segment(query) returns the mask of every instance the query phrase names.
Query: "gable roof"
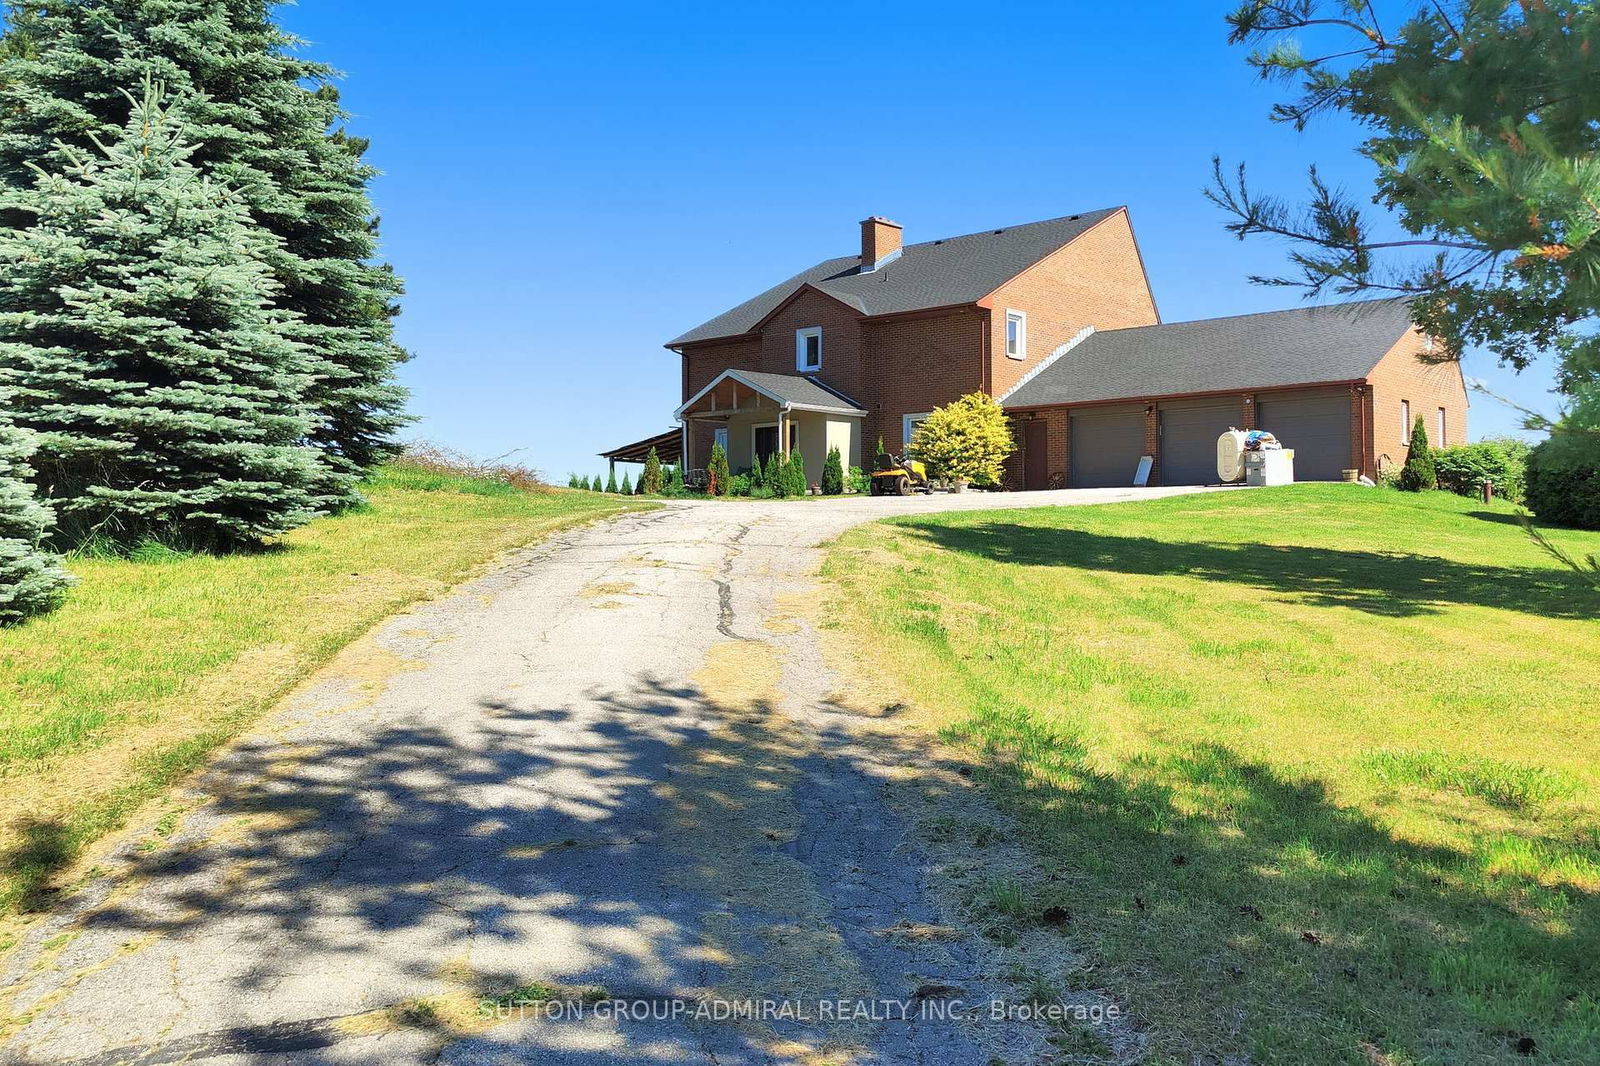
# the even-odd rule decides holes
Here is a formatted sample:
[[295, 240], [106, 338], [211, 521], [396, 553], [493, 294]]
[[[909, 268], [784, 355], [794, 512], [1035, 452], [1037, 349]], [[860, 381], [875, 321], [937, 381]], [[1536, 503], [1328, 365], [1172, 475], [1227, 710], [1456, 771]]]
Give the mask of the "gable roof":
[[828, 259], [675, 338], [666, 347], [746, 334], [802, 287], [811, 286], [865, 315], [874, 316], [975, 302], [1123, 208], [1116, 207], [1044, 221], [904, 246], [898, 258], [863, 274], [860, 255]]
[[817, 379], [802, 376], [750, 371], [741, 369], [730, 369], [721, 373], [702, 389], [678, 408], [674, 415], [680, 417], [725, 380], [731, 379], [744, 384], [749, 388], [765, 395], [781, 406], [813, 411], [851, 415], [863, 415], [867, 412], [847, 396], [823, 385]]
[[1009, 408], [1360, 380], [1366, 377], [1412, 326], [1407, 299], [1384, 299], [1096, 332], [1039, 370], [1001, 400]]

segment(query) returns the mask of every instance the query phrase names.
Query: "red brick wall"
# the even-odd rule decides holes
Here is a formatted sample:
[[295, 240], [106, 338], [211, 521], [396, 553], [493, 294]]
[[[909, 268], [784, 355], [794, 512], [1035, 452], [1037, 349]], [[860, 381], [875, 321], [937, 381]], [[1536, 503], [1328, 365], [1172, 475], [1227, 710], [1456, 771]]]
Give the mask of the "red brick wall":
[[862, 430], [863, 465], [870, 464], [880, 434], [889, 452], [902, 450], [903, 415], [927, 412], [981, 387], [981, 354], [985, 315], [970, 308], [933, 316], [866, 322], [863, 332], [863, 388], [857, 399], [870, 411]]
[[[1438, 447], [1468, 442], [1468, 396], [1459, 363], [1429, 364], [1417, 358], [1426, 348], [1426, 339], [1414, 328], [1387, 353], [1370, 375], [1370, 418], [1367, 429], [1367, 472], [1376, 470], [1381, 459], [1384, 465], [1405, 463], [1411, 426], [1401, 427], [1401, 401], [1410, 401], [1411, 421], [1423, 416], [1431, 445]], [[1437, 440], [1438, 408], [1445, 408], [1448, 440]]]
[[[991, 392], [998, 397], [1013, 387], [1025, 374], [1085, 328], [1111, 329], [1159, 323], [1158, 313], [1138, 252], [1128, 214], [1121, 210], [996, 290], [987, 301], [993, 308], [991, 350]], [[1009, 308], [1027, 313], [1027, 358], [1018, 361], [1005, 355], [1005, 311]]]
[[684, 391], [679, 403], [685, 402], [699, 392], [724, 371], [730, 369], [760, 370], [762, 358], [761, 344], [759, 338], [745, 341], [688, 347], [683, 348], [686, 371], [684, 378]]

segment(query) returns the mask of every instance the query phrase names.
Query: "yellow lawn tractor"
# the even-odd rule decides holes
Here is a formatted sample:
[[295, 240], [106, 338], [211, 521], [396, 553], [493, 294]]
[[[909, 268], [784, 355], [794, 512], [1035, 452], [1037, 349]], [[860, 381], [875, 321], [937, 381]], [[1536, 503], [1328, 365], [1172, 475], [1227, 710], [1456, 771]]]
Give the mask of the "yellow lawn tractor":
[[879, 457], [878, 469], [873, 472], [870, 484], [871, 496], [907, 496], [915, 492], [931, 494], [933, 489], [928, 477], [926, 465], [920, 461], [901, 456], [885, 455]]

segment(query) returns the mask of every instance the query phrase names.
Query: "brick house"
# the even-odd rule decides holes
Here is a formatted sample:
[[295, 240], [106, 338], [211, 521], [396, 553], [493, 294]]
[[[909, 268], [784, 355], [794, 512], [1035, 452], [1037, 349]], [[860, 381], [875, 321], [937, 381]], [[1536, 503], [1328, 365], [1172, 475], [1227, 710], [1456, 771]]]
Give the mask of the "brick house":
[[[1215, 438], [1230, 427], [1270, 429], [1295, 451], [1300, 480], [1337, 479], [1346, 468], [1374, 475], [1381, 465], [1403, 461], [1412, 418], [1424, 416], [1435, 444], [1466, 441], [1467, 397], [1459, 365], [1422, 361], [1429, 343], [1412, 327], [1402, 301], [1384, 300], [1163, 325], [1126, 209], [1121, 207], [905, 246], [900, 225], [878, 217], [862, 222], [860, 253], [824, 261], [681, 335], [666, 345], [682, 358], [681, 434], [674, 437], [687, 468], [704, 468], [714, 441], [722, 441], [736, 472], [773, 451], [799, 449], [814, 481], [830, 447], [839, 447], [848, 465], [868, 465], [877, 440], [898, 453], [928, 411], [978, 389], [999, 398], [1011, 417], [1019, 446], [1006, 476], [1011, 488], [1130, 485], [1141, 456], [1153, 456], [1152, 485], [1214, 481]], [[628, 448], [606, 456], [630, 459]]]

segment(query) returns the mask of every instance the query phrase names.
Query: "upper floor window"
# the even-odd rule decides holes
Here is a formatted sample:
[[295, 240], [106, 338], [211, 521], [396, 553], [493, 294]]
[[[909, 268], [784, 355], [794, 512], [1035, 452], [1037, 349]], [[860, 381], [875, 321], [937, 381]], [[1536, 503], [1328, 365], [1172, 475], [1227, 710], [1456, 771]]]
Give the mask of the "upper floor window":
[[796, 329], [796, 366], [799, 371], [815, 371], [821, 369], [823, 354], [823, 331], [821, 326]]
[[1005, 351], [1007, 356], [1014, 359], [1026, 359], [1027, 331], [1027, 321], [1025, 312], [1007, 309], [1006, 318]]
[[1401, 433], [1400, 438], [1402, 442], [1408, 442], [1413, 430], [1411, 418], [1411, 406], [1409, 400], [1402, 400], [1400, 409], [1401, 415]]
[[1447, 446], [1447, 413], [1446, 408], [1440, 407], [1437, 411], [1437, 446], [1442, 447]]

